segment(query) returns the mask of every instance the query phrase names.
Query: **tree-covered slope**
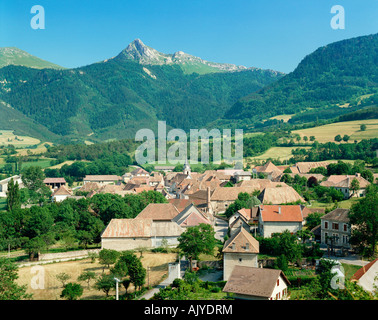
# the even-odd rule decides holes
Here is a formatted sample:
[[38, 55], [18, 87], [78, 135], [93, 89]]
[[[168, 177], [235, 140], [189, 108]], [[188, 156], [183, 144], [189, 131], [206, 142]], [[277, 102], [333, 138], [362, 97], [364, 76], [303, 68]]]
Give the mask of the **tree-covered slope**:
[[234, 106], [227, 111], [224, 117], [224, 123], [231, 120], [243, 126], [251, 126], [271, 117], [282, 114], [297, 114], [297, 117], [293, 117], [290, 122], [306, 122], [321, 119], [333, 118], [348, 111], [341, 107], [346, 103], [351, 103], [357, 105], [356, 101], [362, 96], [378, 92], [378, 34], [374, 34], [336, 42], [320, 48], [303, 59], [295, 70], [271, 85], [240, 99]]
[[156, 128], [158, 119], [166, 121], [168, 126], [184, 129], [198, 128], [222, 116], [239, 98], [270, 84], [280, 78], [282, 74], [270, 70], [252, 69], [234, 72], [220, 72], [200, 75], [196, 73], [186, 74], [179, 65], [144, 65], [129, 59], [110, 59], [106, 61], [75, 69], [59, 70], [45, 69], [39, 70], [17, 66], [8, 66], [0, 69], [0, 99], [14, 109], [46, 128], [54, 134], [76, 138], [90, 137], [93, 141], [114, 138], [131, 138], [139, 128]]

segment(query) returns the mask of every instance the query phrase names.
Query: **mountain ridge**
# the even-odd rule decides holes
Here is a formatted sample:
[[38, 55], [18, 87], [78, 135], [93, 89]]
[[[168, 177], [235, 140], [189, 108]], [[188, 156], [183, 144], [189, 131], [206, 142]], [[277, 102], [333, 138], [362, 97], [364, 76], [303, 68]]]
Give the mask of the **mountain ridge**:
[[0, 47], [0, 68], [10, 65], [17, 65], [22, 66], [39, 69], [49, 68], [56, 69], [64, 69], [64, 68], [51, 62], [42, 59], [38, 57], [32, 55], [27, 52], [16, 47]]

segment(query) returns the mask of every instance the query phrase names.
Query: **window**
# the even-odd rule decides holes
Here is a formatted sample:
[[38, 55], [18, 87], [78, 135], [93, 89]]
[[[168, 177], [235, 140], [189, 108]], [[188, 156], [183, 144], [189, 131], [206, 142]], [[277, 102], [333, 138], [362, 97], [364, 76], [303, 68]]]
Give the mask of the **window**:
[[277, 286], [279, 286], [279, 279], [277, 279]]
[[326, 220], [324, 223], [324, 228], [327, 229], [328, 229], [328, 223]]
[[344, 230], [346, 233], [347, 229], [347, 224], [344, 224]]
[[332, 223], [332, 229], [335, 230], [339, 230], [339, 224], [337, 223]]
[[242, 258], [239, 258], [239, 262], [242, 262]]

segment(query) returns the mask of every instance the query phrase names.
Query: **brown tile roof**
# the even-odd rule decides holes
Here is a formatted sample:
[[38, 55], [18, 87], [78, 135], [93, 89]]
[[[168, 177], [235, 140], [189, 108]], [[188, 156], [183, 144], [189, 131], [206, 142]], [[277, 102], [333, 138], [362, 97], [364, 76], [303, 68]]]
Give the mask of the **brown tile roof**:
[[282, 171], [270, 161], [269, 161], [262, 166], [256, 166], [255, 169], [260, 173], [269, 173], [275, 171]]
[[145, 209], [140, 212], [136, 218], [137, 219], [151, 219], [155, 221], [164, 220], [171, 220], [179, 214], [179, 212], [175, 206], [173, 204], [169, 203], [150, 203]]
[[345, 222], [345, 223], [349, 222], [348, 212], [351, 210], [347, 209], [338, 208], [334, 210], [321, 217], [321, 219], [329, 220], [334, 221]]
[[62, 186], [58, 187], [60, 188], [56, 190], [53, 194], [53, 196], [60, 195], [72, 195], [72, 192], [67, 189], [63, 184]]
[[95, 181], [93, 182], [100, 181], [116, 181], [121, 180], [121, 177], [116, 175], [86, 175], [84, 179], [84, 181]]
[[330, 175], [327, 180], [319, 184], [322, 186], [331, 187], [339, 187], [350, 188], [352, 183], [353, 179], [357, 179], [359, 183], [360, 187], [360, 189], [363, 189], [370, 185], [370, 182], [360, 176], [350, 175]]
[[102, 187], [99, 183], [95, 182], [87, 182], [89, 183], [85, 183], [80, 189], [80, 191], [89, 192], [94, 190], [98, 190]]
[[211, 201], [233, 201], [237, 199], [239, 194], [240, 193], [245, 192], [249, 194], [252, 194], [255, 189], [254, 187], [217, 187], [213, 192], [211, 196]]
[[238, 211], [247, 221], [255, 219], [257, 216], [257, 212], [258, 214], [259, 209], [258, 207], [254, 207], [250, 209], [248, 208], [243, 208]]
[[112, 219], [100, 237], [105, 238], [126, 238], [133, 237], [131, 238], [142, 237], [150, 237], [151, 235], [152, 223], [152, 219]]
[[103, 185], [99, 191], [101, 193], [111, 193], [113, 194], [118, 192], [124, 190], [124, 185], [105, 185], [104, 187]]
[[308, 173], [311, 169], [321, 167], [325, 167], [325, 168], [331, 163], [329, 162], [299, 162], [297, 163], [296, 164], [296, 168], [297, 166], [299, 172], [302, 173]]
[[47, 183], [66, 183], [66, 182], [65, 178], [61, 177], [62, 178], [45, 178], [43, 182], [46, 184]]
[[260, 205], [260, 214], [263, 222], [302, 222], [303, 220], [300, 205]]
[[288, 285], [290, 284], [283, 272], [280, 270], [264, 268], [259, 268], [240, 266], [235, 266], [222, 292], [227, 292], [239, 294], [268, 298], [272, 296], [272, 294], [280, 275]]
[[266, 187], [261, 193], [258, 198], [264, 204], [277, 204], [290, 203], [298, 201], [305, 203], [305, 201], [292, 187], [288, 186], [284, 186], [282, 187], [278, 187], [274, 188], [270, 187]]
[[360, 279], [375, 263], [378, 263], [378, 258], [370, 262], [361, 268], [357, 270], [357, 272], [352, 276], [351, 280], [355, 280], [356, 281]]
[[247, 231], [246, 231], [242, 226], [238, 232], [237, 232], [225, 242], [222, 252], [229, 253], [259, 253], [259, 242]]
[[176, 207], [179, 212], [181, 212], [186, 208], [192, 203], [197, 206], [202, 204], [206, 204], [207, 202], [203, 200], [199, 199], [169, 199], [168, 202], [172, 204]]
[[137, 168], [130, 173], [133, 175], [141, 174], [145, 175], [149, 175], [149, 172], [142, 168]]
[[267, 187], [287, 186], [287, 184], [283, 182], [274, 182], [268, 179], [252, 179], [250, 180], [244, 180], [237, 183], [236, 186], [241, 187], [251, 187], [256, 189], [257, 190], [262, 190]]

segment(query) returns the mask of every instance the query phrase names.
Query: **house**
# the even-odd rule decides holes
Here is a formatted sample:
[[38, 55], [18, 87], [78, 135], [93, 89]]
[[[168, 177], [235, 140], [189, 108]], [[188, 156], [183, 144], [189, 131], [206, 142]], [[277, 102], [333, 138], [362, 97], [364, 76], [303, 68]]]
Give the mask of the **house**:
[[259, 209], [258, 207], [254, 207], [252, 208], [243, 208], [239, 210], [235, 213], [229, 218], [229, 225], [235, 221], [239, 216], [243, 216], [249, 224], [253, 224], [258, 222], [258, 213]]
[[328, 168], [326, 167], [331, 163], [329, 162], [323, 161], [325, 162], [297, 162], [295, 165], [295, 166], [290, 167], [291, 171], [295, 174], [302, 173], [309, 173], [310, 170], [313, 169], [320, 167]]
[[55, 190], [52, 195], [52, 200], [56, 202], [59, 202], [63, 201], [69, 197], [72, 196], [72, 192], [64, 185], [62, 185], [59, 189]]
[[208, 217], [202, 212], [192, 203], [191, 203], [175, 217], [171, 220], [176, 223], [180, 226], [184, 228], [195, 226], [197, 226], [201, 224], [212, 224]]
[[279, 177], [282, 175], [283, 171], [272, 163], [271, 161], [268, 161], [265, 165], [261, 166], [256, 166], [252, 171], [257, 174], [262, 174], [268, 178], [270, 180], [275, 181], [279, 181]]
[[81, 192], [87, 192], [96, 191], [101, 189], [102, 185], [96, 182], [88, 182], [82, 186], [79, 190]]
[[259, 232], [261, 236], [266, 238], [271, 237], [272, 234], [277, 233], [281, 233], [287, 230], [292, 233], [294, 233], [302, 229], [302, 224], [303, 220], [300, 205], [260, 205], [259, 208]]
[[167, 172], [172, 172], [175, 168], [175, 166], [156, 166], [153, 168], [157, 171], [161, 171], [166, 173]]
[[218, 187], [212, 192], [210, 200], [212, 209], [215, 213], [218, 213], [225, 212], [229, 205], [235, 201], [238, 197], [239, 193], [245, 192], [249, 194], [252, 194], [255, 189], [252, 187]]
[[290, 186], [285, 186], [281, 187], [267, 187], [262, 191], [258, 197], [262, 204], [280, 204], [300, 202], [305, 203], [305, 200]]
[[361, 268], [352, 276], [351, 281], [353, 282], [357, 282], [359, 286], [361, 286], [364, 290], [369, 292], [372, 293], [377, 290], [378, 286], [378, 258], [370, 262]]
[[178, 246], [178, 238], [184, 230], [176, 223], [169, 221], [155, 221], [151, 219], [138, 219], [112, 219], [103, 232], [101, 236], [101, 243], [102, 249], [110, 249], [119, 251], [132, 250], [143, 247], [144, 248], [154, 248], [161, 247], [165, 241], [168, 246]]
[[144, 169], [140, 167], [137, 167], [137, 168], [132, 171], [131, 170], [131, 175], [133, 178], [136, 177], [149, 177], [149, 172]]
[[66, 181], [65, 178], [61, 177], [62, 178], [45, 178], [43, 182], [44, 182], [44, 184], [52, 189], [57, 189], [61, 187], [59, 186], [66, 185]]
[[229, 279], [231, 273], [235, 266], [242, 266], [257, 267], [258, 265], [259, 242], [246, 230], [241, 226], [238, 231], [233, 234], [225, 243], [222, 250], [223, 254], [223, 265], [224, 271], [223, 276], [225, 282]]
[[[365, 179], [358, 173], [355, 175], [333, 175], [329, 176], [327, 180], [320, 183], [321, 186], [328, 187], [333, 187], [337, 190], [341, 191], [344, 196], [344, 199], [348, 199], [351, 197], [362, 197], [365, 195], [366, 189], [371, 183]], [[352, 190], [352, 181], [357, 179], [359, 186], [359, 190], [355, 191]]]
[[5, 197], [7, 196], [8, 186], [10, 180], [13, 179], [14, 184], [15, 183], [17, 182], [19, 186], [19, 188], [23, 188], [24, 186], [20, 175], [14, 175], [16, 176], [9, 177], [0, 181], [0, 197]]
[[286, 186], [288, 185], [284, 182], [275, 182], [268, 179], [253, 179], [249, 180], [245, 180], [241, 181], [234, 186], [241, 187], [250, 187], [255, 189], [261, 191], [267, 187], [279, 187]]
[[246, 219], [243, 215], [241, 215], [235, 219], [232, 223], [229, 223], [229, 231], [231, 238], [234, 233], [239, 231], [240, 228], [244, 228], [247, 232], [251, 232], [251, 228]]
[[284, 300], [288, 299], [288, 294], [287, 289], [290, 284], [283, 271], [274, 269], [250, 267], [246, 266], [235, 266], [222, 292], [232, 293], [235, 299], [252, 300]]
[[196, 199], [198, 200], [186, 199], [181, 199], [175, 198], [173, 199], [169, 199], [168, 202], [172, 204], [176, 207], [179, 212], [181, 212], [191, 204], [193, 203], [196, 207], [202, 210], [204, 209], [202, 208], [206, 208], [206, 200]]
[[233, 177], [234, 182], [237, 183], [241, 181], [246, 181], [251, 180], [251, 172], [247, 171], [243, 171], [239, 172], [236, 172]]
[[87, 183], [92, 182], [96, 182], [100, 184], [113, 184], [117, 182], [122, 180], [123, 179], [119, 176], [115, 175], [86, 175], [83, 180], [84, 185]]
[[330, 245], [334, 247], [350, 248], [349, 240], [351, 235], [351, 228], [349, 224], [349, 219], [348, 215], [350, 210], [338, 208], [334, 210], [321, 217], [321, 244], [326, 245]]

